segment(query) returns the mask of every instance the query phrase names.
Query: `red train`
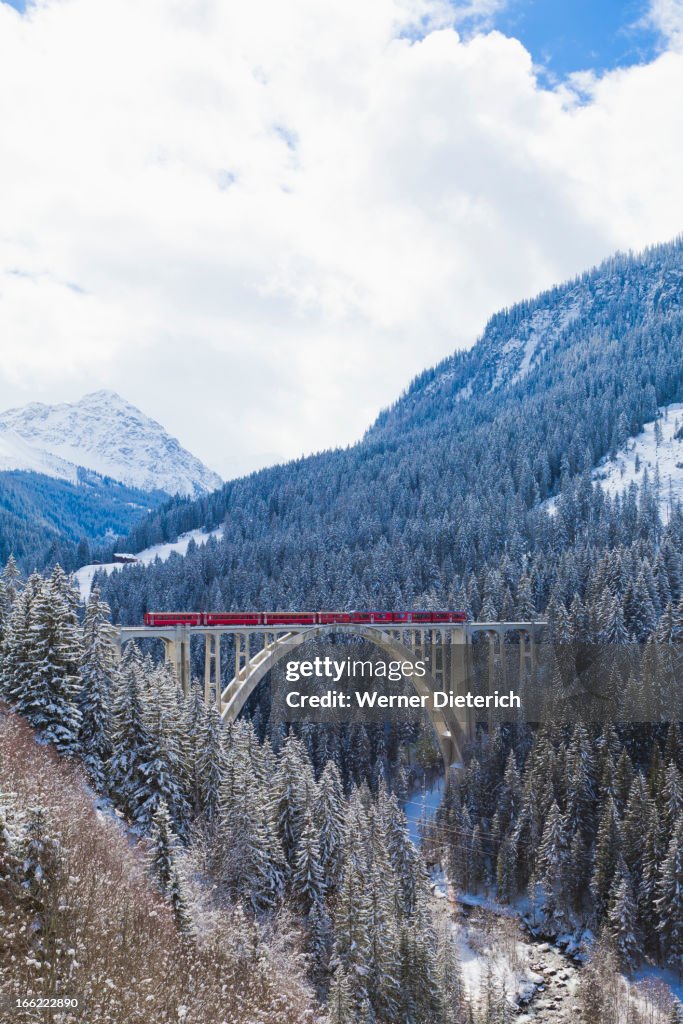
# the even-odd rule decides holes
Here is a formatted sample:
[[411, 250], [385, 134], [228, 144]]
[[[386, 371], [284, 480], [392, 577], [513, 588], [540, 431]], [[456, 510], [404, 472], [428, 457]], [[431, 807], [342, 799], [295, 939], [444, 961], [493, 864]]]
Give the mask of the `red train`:
[[144, 625], [157, 627], [181, 625], [198, 627], [203, 626], [265, 626], [276, 627], [294, 625], [376, 624], [458, 623], [467, 621], [466, 612], [449, 610], [443, 611], [412, 610], [408, 611], [362, 611], [274, 612], [239, 611], [233, 612], [147, 612], [144, 616]]

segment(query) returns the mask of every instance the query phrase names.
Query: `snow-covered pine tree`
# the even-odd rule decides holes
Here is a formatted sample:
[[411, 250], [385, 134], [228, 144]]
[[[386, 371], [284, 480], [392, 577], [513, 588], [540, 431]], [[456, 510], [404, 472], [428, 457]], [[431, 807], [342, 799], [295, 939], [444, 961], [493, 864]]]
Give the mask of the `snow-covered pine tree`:
[[415, 911], [419, 887], [426, 884], [425, 872], [419, 854], [410, 838], [405, 814], [399, 806], [395, 796], [391, 795], [380, 810], [383, 814], [385, 825], [386, 848], [390, 864], [395, 876], [397, 884], [396, 893], [401, 914], [410, 915]]
[[218, 815], [211, 839], [211, 859], [220, 888], [233, 900], [239, 900], [257, 910], [272, 910], [279, 902], [283, 893], [285, 861], [276, 826], [273, 805], [267, 785], [254, 770], [249, 752], [251, 729], [239, 722], [231, 730], [226, 753], [226, 767], [221, 785]]
[[[9, 559], [0, 577], [0, 663], [2, 655], [2, 650], [7, 634], [14, 604], [21, 589], [21, 575], [12, 554]], [[2, 692], [0, 682], [0, 693]]]
[[2, 657], [0, 664], [0, 694], [20, 713], [27, 717], [32, 704], [33, 696], [32, 632], [36, 597], [43, 585], [43, 581], [37, 573], [33, 573], [13, 603], [3, 640]]
[[670, 723], [668, 728], [664, 751], [664, 762], [666, 765], [673, 763], [683, 771], [683, 742], [678, 723], [674, 721]]
[[186, 769], [187, 794], [192, 815], [195, 819], [202, 813], [202, 794], [203, 782], [200, 761], [202, 755], [205, 738], [207, 710], [200, 687], [194, 685], [186, 702], [185, 715], [185, 727], [186, 733], [184, 747], [184, 758]]
[[153, 814], [150, 835], [150, 869], [162, 893], [168, 894], [175, 865], [176, 853], [178, 841], [173, 829], [171, 818], [165, 801], [161, 798]]
[[516, 602], [516, 613], [518, 617], [518, 621], [534, 621], [537, 617], [536, 605], [533, 590], [532, 582], [529, 576], [525, 573], [520, 578], [517, 589]]
[[78, 751], [81, 716], [78, 703], [81, 688], [80, 665], [82, 657], [82, 647], [77, 615], [77, 601], [74, 597], [73, 586], [58, 564], [35, 597], [30, 635], [30, 656], [32, 668], [31, 693], [24, 702], [27, 720], [62, 754], [73, 754]]
[[325, 879], [321, 860], [319, 838], [311, 809], [305, 811], [303, 828], [298, 845], [290, 882], [291, 893], [296, 905], [303, 916], [307, 915], [314, 905], [323, 905], [325, 897]]
[[611, 888], [606, 923], [608, 933], [622, 968], [629, 972], [636, 967], [641, 957], [641, 948], [637, 935], [637, 908], [631, 881], [627, 871], [616, 874]]
[[663, 823], [669, 834], [673, 833], [676, 823], [683, 812], [683, 782], [677, 766], [671, 761], [665, 766], [663, 783], [661, 791], [661, 807]]
[[365, 875], [368, 896], [370, 949], [370, 986], [371, 1000], [379, 1018], [394, 1019], [400, 1004], [401, 966], [399, 939], [401, 912], [398, 896], [399, 884], [388, 855], [388, 839], [385, 816], [381, 807], [375, 804], [368, 810], [370, 843], [368, 869]]
[[336, 763], [328, 761], [320, 778], [315, 806], [315, 819], [319, 837], [320, 849], [320, 857], [328, 892], [334, 895], [339, 884], [344, 854], [344, 799], [341, 779]]
[[153, 814], [154, 806], [150, 802], [155, 791], [151, 791], [147, 768], [154, 756], [152, 744], [146, 725], [140, 691], [139, 677], [142, 670], [138, 664], [131, 662], [122, 681], [115, 694], [112, 706], [113, 728], [113, 754], [107, 766], [108, 785], [118, 805], [131, 820], [138, 822], [141, 816], [150, 821], [142, 812], [142, 807], [150, 807]]
[[21, 573], [12, 554], [9, 558], [0, 576], [0, 646], [3, 643], [16, 599], [22, 588], [21, 583]]
[[339, 965], [334, 972], [330, 985], [328, 1001], [328, 1016], [329, 1024], [357, 1024], [357, 1017], [348, 978], [343, 966]]
[[215, 822], [218, 814], [221, 784], [225, 767], [225, 757], [223, 745], [223, 727], [220, 715], [216, 707], [212, 705], [208, 710], [204, 722], [204, 727], [201, 733], [201, 744], [198, 761], [201, 808], [204, 819], [211, 828]]
[[543, 918], [545, 926], [548, 930], [555, 933], [564, 930], [567, 924], [567, 908], [568, 904], [566, 878], [569, 852], [565, 820], [557, 803], [553, 802], [547, 818], [540, 846], [537, 866], [538, 878], [543, 894]]
[[175, 829], [179, 835], [184, 836], [189, 820], [189, 806], [187, 794], [187, 775], [184, 757], [185, 733], [182, 698], [174, 676], [166, 667], [147, 668], [143, 676], [146, 683], [142, 705], [149, 743], [149, 756], [138, 764], [140, 779], [136, 819], [144, 828], [148, 828], [157, 805], [161, 799], [165, 801]]
[[304, 826], [298, 846], [290, 882], [291, 894], [295, 905], [303, 918], [306, 931], [306, 948], [312, 960], [313, 976], [320, 976], [326, 967], [329, 955], [330, 935], [330, 923], [325, 903], [326, 888], [324, 871], [321, 860], [319, 836], [314, 819], [313, 812], [310, 808], [305, 815]]
[[452, 921], [447, 913], [437, 919], [436, 930], [437, 951], [436, 960], [436, 977], [441, 1003], [441, 1017], [443, 1024], [463, 1024], [466, 1004], [461, 961], [455, 939]]
[[496, 865], [496, 890], [498, 898], [504, 902], [510, 902], [515, 895], [517, 888], [516, 882], [517, 872], [517, 847], [515, 831], [511, 830], [503, 839], [500, 845]]
[[660, 868], [655, 905], [659, 918], [658, 929], [661, 937], [666, 962], [679, 969], [683, 961], [683, 813], [675, 826], [666, 855]]
[[359, 866], [347, 858], [334, 912], [334, 943], [331, 967], [335, 972], [341, 967], [346, 978], [357, 1020], [366, 1020], [370, 1003], [369, 983], [371, 946], [370, 933], [370, 910], [364, 875]]
[[184, 876], [180, 859], [180, 849], [178, 839], [174, 832], [170, 815], [165, 801], [161, 798], [154, 813], [151, 826], [149, 860], [150, 870], [160, 890], [170, 903], [177, 926], [182, 933], [189, 936], [194, 933], [194, 926], [190, 908], [186, 881]]
[[112, 728], [111, 696], [117, 669], [117, 655], [114, 629], [111, 625], [109, 607], [101, 598], [99, 590], [96, 586], [91, 593], [86, 610], [83, 627], [83, 642], [80, 669], [82, 684], [78, 702], [81, 715], [79, 741], [83, 762], [90, 777], [98, 791], [106, 788], [106, 765], [112, 753], [111, 736]]
[[673, 642], [674, 626], [674, 610], [671, 601], [668, 601], [659, 620], [656, 631], [655, 636], [658, 643], [670, 644]]
[[597, 835], [593, 871], [590, 885], [596, 918], [600, 923], [605, 916], [609, 902], [609, 895], [621, 853], [621, 835], [616, 807], [613, 799], [609, 796], [605, 804]]
[[402, 923], [400, 938], [401, 964], [401, 976], [400, 981], [401, 1001], [400, 1020], [430, 1021], [438, 1018], [441, 1002], [441, 995], [438, 984], [437, 952], [438, 948], [426, 902], [421, 901], [414, 915]]
[[301, 741], [291, 732], [286, 738], [280, 753], [277, 771], [273, 783], [273, 795], [280, 839], [286, 860], [291, 869], [295, 862], [297, 847], [303, 830], [306, 812], [313, 804], [316, 787], [309, 759]]

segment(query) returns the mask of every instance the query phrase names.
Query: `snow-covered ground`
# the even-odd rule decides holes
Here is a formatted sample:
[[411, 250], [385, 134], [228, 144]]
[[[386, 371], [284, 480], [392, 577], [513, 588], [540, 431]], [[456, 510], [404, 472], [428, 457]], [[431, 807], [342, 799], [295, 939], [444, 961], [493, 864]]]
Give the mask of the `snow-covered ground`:
[[[613, 495], [624, 491], [634, 481], [641, 484], [646, 469], [652, 482], [658, 468], [660, 483], [660, 506], [665, 517], [671, 501], [683, 500], [683, 440], [675, 437], [676, 432], [683, 426], [683, 404], [676, 403], [661, 408], [659, 418], [646, 424], [642, 432], [628, 442], [627, 448], [613, 460], [604, 460], [595, 470], [594, 477], [608, 493]], [[661, 440], [657, 436], [656, 424], [661, 428]]]
[[208, 532], [199, 529], [193, 530], [179, 536], [178, 541], [154, 545], [135, 554], [136, 563], [119, 563], [90, 564], [83, 567], [74, 574], [83, 601], [88, 601], [93, 579], [96, 572], [103, 571], [108, 572], [125, 570], [131, 564], [149, 565], [158, 558], [162, 561], [166, 561], [172, 553], [185, 554], [192, 540], [198, 545], [202, 545], [212, 537], [220, 539], [224, 530], [220, 527]]
[[78, 472], [76, 466], [55, 455], [35, 447], [30, 444], [15, 431], [0, 424], [0, 471], [20, 470], [40, 473], [54, 478], [67, 480], [71, 484], [78, 484]]

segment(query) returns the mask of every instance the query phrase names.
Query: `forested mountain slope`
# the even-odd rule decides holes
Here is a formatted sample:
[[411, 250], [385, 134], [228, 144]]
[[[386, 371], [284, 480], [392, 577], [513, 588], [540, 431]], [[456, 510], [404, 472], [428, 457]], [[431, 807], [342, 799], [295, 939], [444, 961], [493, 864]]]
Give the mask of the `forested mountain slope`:
[[11, 553], [26, 572], [58, 561], [69, 571], [90, 559], [90, 548], [100, 546], [117, 532], [127, 530], [165, 499], [163, 492], [144, 492], [86, 470], [76, 469], [76, 482], [53, 478], [42, 473], [23, 471], [0, 472], [0, 560], [6, 560]]
[[[635, 256], [617, 256], [580, 278], [494, 316], [476, 346], [423, 373], [392, 408], [384, 412], [360, 443], [346, 450], [323, 453], [235, 481], [196, 503], [174, 501], [136, 527], [129, 538], [133, 550], [200, 525], [225, 525], [223, 540], [156, 567], [127, 570], [103, 584], [118, 617], [136, 620], [148, 606], [259, 606], [411, 604], [431, 600], [464, 604], [474, 614], [494, 617], [544, 609], [549, 602], [598, 601], [592, 577], [602, 558], [613, 558], [610, 593], [623, 605], [628, 587], [642, 574], [653, 606], [652, 625], [680, 590], [683, 516], [675, 509], [666, 527], [660, 521], [652, 482], [611, 499], [592, 486], [589, 470], [606, 454], [617, 450], [666, 404], [683, 398], [683, 243], [679, 240]], [[543, 504], [553, 494], [560, 495], [552, 514]], [[634, 635], [645, 628], [630, 622]]]

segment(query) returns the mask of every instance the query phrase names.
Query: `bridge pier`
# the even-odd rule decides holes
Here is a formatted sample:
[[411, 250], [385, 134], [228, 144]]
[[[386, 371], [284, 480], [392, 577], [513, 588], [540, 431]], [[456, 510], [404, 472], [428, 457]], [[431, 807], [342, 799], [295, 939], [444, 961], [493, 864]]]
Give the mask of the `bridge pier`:
[[[204, 691], [204, 701], [208, 708], [214, 699], [217, 709], [221, 713], [221, 633], [213, 633], [207, 632], [204, 634], [205, 640]], [[212, 688], [215, 695], [212, 699]]]
[[184, 627], [175, 627], [175, 634], [173, 638], [168, 638], [163, 637], [165, 649], [165, 663], [171, 665], [175, 671], [176, 677], [181, 685], [185, 696], [189, 696], [191, 679], [190, 641], [190, 632]]

